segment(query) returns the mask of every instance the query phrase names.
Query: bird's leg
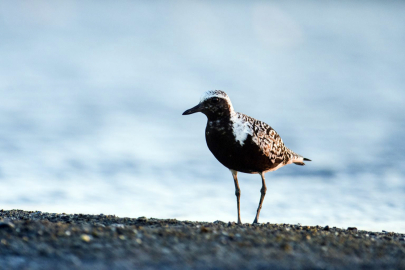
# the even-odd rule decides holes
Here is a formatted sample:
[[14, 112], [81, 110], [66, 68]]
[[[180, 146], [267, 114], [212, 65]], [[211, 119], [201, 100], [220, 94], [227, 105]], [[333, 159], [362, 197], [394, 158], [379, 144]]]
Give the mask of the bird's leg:
[[253, 224], [258, 223], [260, 211], [261, 210], [263, 201], [267, 190], [265, 182], [264, 172], [262, 172], [260, 173], [262, 180], [262, 186], [261, 191], [260, 189], [261, 195], [259, 205], [258, 207], [256, 216], [254, 221]]
[[238, 220], [238, 224], [241, 224], [240, 211], [240, 194], [241, 194], [238, 182], [237, 175], [237, 171], [231, 170], [233, 176], [235, 187], [235, 194], [237, 198], [237, 204]]

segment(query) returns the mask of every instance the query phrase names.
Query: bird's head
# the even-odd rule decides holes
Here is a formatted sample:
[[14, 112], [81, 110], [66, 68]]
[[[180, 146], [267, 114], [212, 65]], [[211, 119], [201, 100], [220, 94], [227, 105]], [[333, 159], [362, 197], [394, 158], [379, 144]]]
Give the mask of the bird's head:
[[197, 112], [201, 112], [205, 114], [210, 120], [217, 119], [224, 117], [230, 116], [234, 111], [232, 104], [228, 95], [224, 92], [220, 90], [212, 90], [204, 93], [202, 97], [199, 104], [192, 108], [185, 111], [182, 115], [187, 115], [192, 114]]

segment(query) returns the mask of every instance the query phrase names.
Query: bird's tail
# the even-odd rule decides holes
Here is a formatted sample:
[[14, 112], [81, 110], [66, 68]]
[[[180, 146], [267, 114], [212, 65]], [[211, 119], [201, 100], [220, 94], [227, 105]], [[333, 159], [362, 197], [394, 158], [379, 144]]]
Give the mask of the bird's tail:
[[293, 160], [293, 163], [297, 165], [303, 166], [305, 165], [304, 161], [311, 161], [310, 159], [302, 157], [303, 156], [299, 156], [299, 157]]
[[294, 152], [286, 147], [286, 151], [288, 154], [288, 160], [289, 160], [287, 164], [289, 164], [293, 163], [297, 165], [303, 166], [305, 165], [304, 161], [311, 161], [311, 160], [300, 155]]

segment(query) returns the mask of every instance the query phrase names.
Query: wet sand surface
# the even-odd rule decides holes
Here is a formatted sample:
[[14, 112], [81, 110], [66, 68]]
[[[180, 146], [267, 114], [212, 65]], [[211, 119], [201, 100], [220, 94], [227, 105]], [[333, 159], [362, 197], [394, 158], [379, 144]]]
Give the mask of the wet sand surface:
[[232, 222], [203, 222], [181, 221], [175, 219], [133, 218], [121, 218], [109, 215], [63, 214], [35, 212], [18, 210], [0, 210], [0, 269], [161, 269], [405, 269], [405, 234], [389, 232], [368, 232], [350, 228], [344, 229], [329, 227], [280, 224], [238, 225]]

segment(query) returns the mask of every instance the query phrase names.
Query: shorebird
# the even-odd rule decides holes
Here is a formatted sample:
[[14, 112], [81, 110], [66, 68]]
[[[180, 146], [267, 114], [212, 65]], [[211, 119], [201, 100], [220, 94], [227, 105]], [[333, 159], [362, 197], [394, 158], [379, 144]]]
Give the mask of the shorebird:
[[208, 119], [205, 134], [207, 144], [209, 149], [219, 162], [230, 170], [232, 174], [234, 182], [237, 201], [238, 224], [241, 224], [240, 209], [240, 197], [241, 193], [238, 182], [237, 173], [240, 172], [252, 174], [260, 174], [262, 182], [261, 194], [256, 216], [253, 223], [258, 223], [263, 201], [267, 190], [265, 182], [265, 172], [274, 171], [288, 164], [305, 165], [304, 161], [312, 161], [297, 154], [285, 146], [281, 138], [274, 129], [267, 124], [241, 113], [235, 111], [233, 107], [230, 99], [226, 93], [220, 90], [212, 90], [204, 93], [198, 105], [185, 111], [182, 115], [187, 115], [200, 112], [206, 115]]

